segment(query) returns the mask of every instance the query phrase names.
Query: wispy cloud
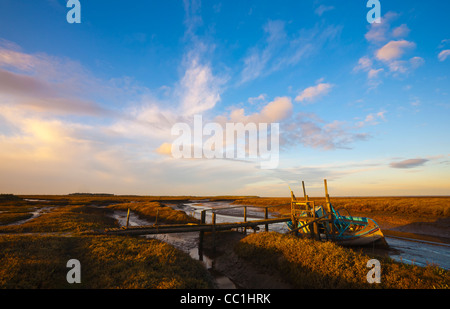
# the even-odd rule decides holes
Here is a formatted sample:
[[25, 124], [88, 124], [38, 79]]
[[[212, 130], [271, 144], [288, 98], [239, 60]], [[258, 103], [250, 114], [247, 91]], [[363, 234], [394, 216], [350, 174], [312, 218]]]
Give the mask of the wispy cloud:
[[438, 56], [439, 61], [441, 61], [441, 62], [446, 60], [450, 55], [450, 49], [446, 49], [448, 50], [444, 50], [439, 53]]
[[189, 66], [186, 71], [180, 83], [181, 99], [182, 112], [187, 116], [190, 116], [196, 114], [200, 114], [215, 107], [216, 103], [220, 101], [220, 87], [224, 80], [214, 76], [210, 66], [200, 63], [199, 57], [195, 56], [190, 62]]
[[249, 49], [247, 56], [243, 59], [244, 65], [241, 75], [241, 83], [245, 83], [261, 77], [269, 75], [284, 68], [296, 65], [301, 61], [314, 55], [314, 53], [324, 47], [326, 43], [338, 37], [341, 31], [342, 27], [333, 25], [325, 27], [317, 26], [311, 29], [302, 29], [298, 32], [288, 36], [285, 30], [285, 22], [280, 20], [270, 20], [263, 27], [265, 37], [260, 46], [255, 46]]
[[16, 44], [2, 40], [0, 44], [0, 95], [4, 102], [31, 107], [38, 111], [54, 112], [60, 114], [99, 115], [107, 116], [114, 112], [109, 108], [105, 107], [89, 98], [94, 93], [108, 93], [115, 87], [107, 81], [103, 83], [93, 76], [82, 66], [72, 60], [54, 57], [43, 53], [31, 54], [23, 52]]
[[317, 85], [313, 86], [311, 86], [303, 90], [295, 99], [295, 101], [302, 102], [311, 102], [322, 96], [323, 96], [329, 93], [334, 85], [333, 85], [329, 83], [318, 83]]
[[376, 125], [380, 123], [379, 121], [381, 120], [386, 121], [385, 114], [387, 112], [383, 111], [381, 111], [377, 113], [372, 113], [368, 114], [364, 120], [357, 123], [356, 126], [356, 127], [361, 128], [368, 125]]
[[321, 5], [315, 9], [315, 13], [319, 16], [322, 16], [325, 12], [334, 10], [336, 8], [333, 6], [322, 5], [324, 4]]
[[304, 113], [300, 112], [283, 123], [282, 128], [281, 143], [284, 147], [291, 146], [295, 146], [299, 144], [308, 147], [325, 150], [344, 149], [349, 149], [354, 142], [366, 140], [369, 138], [369, 134], [358, 132], [358, 128], [344, 121], [335, 120], [327, 123], [314, 113]]
[[390, 163], [390, 167], [394, 168], [398, 168], [405, 169], [412, 168], [424, 165], [424, 164], [430, 160], [422, 158], [421, 158], [418, 158], [414, 159], [410, 159], [394, 162]]

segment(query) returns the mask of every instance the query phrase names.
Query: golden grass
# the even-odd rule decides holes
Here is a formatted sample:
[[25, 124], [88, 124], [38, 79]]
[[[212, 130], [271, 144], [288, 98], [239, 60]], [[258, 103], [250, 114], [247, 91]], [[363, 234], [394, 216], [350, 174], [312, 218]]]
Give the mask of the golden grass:
[[31, 213], [12, 213], [9, 212], [5, 213], [1, 213], [0, 216], [0, 225], [5, 225], [13, 223], [30, 218], [33, 216]]
[[[446, 217], [450, 217], [450, 197], [331, 197], [331, 202], [334, 208], [338, 210], [346, 208], [349, 212], [368, 213], [382, 213], [398, 215], [419, 216]], [[290, 198], [246, 198], [237, 200], [233, 203], [238, 204], [261, 206], [272, 206], [282, 204], [290, 203]], [[273, 208], [273, 210], [285, 214], [290, 213], [290, 205]], [[317, 197], [313, 197], [309, 199], [315, 201], [317, 205], [325, 204], [325, 198]], [[297, 197], [298, 200], [303, 201], [303, 197]], [[344, 210], [342, 215], [346, 215]]]
[[[86, 206], [58, 206], [60, 207], [55, 207], [47, 213], [43, 213], [38, 217], [19, 225], [4, 226], [0, 226], [0, 232], [7, 233], [44, 233], [67, 232], [77, 233], [101, 229], [108, 227], [117, 227], [116, 220], [107, 216], [108, 209], [104, 209]], [[4, 214], [0, 214], [0, 219]]]
[[[76, 196], [70, 200], [65, 200], [60, 197], [52, 199], [46, 199], [52, 202], [28, 202], [21, 200], [9, 201], [5, 204], [0, 203], [0, 233], [21, 233], [44, 232], [48, 233], [61, 232], [69, 232], [76, 233], [101, 230], [107, 228], [118, 227], [118, 222], [110, 216], [116, 209], [125, 210], [129, 209], [144, 218], [153, 221], [158, 217], [158, 222], [163, 223], [180, 223], [199, 222], [196, 219], [189, 216], [183, 211], [173, 209], [158, 202], [154, 201], [147, 201], [143, 199], [139, 202], [131, 202], [125, 203], [126, 199], [111, 200], [111, 197], [104, 197], [109, 199], [98, 200], [83, 197]], [[31, 213], [35, 208], [49, 207], [48, 211], [33, 219], [20, 225], [6, 225], [14, 222], [31, 217]], [[110, 206], [98, 207], [99, 204]]]
[[173, 208], [164, 205], [159, 202], [134, 202], [132, 203], [126, 203], [116, 204], [108, 206], [108, 208], [113, 209], [128, 210], [132, 211], [136, 213], [141, 217], [148, 220], [155, 221], [158, 216], [158, 223], [198, 223], [199, 220], [189, 216], [184, 212], [179, 210], [174, 210]]
[[[116, 288], [187, 289], [213, 288], [213, 283], [208, 272], [199, 261], [192, 260], [187, 254], [155, 239], [136, 238], [128, 237], [84, 236], [72, 237], [7, 235], [9, 236], [0, 236], [0, 260], [2, 264], [0, 271], [0, 288], [56, 289], [77, 288], [111, 289]], [[69, 284], [66, 279], [66, 275], [70, 268], [65, 267], [68, 259], [79, 259], [81, 266], [81, 284]]]
[[[448, 289], [450, 284], [450, 272], [435, 266], [420, 267], [398, 263], [388, 258], [372, 256], [341, 247], [331, 242], [320, 242], [308, 239], [303, 239], [290, 235], [285, 235], [272, 232], [265, 232], [252, 234], [241, 240], [235, 248], [236, 253], [241, 257], [250, 261], [263, 269], [280, 272], [296, 288], [373, 288], [396, 289], [418, 289], [443, 288]], [[381, 284], [368, 284], [366, 277], [368, 272], [367, 263], [372, 258], [378, 259], [381, 264]]]

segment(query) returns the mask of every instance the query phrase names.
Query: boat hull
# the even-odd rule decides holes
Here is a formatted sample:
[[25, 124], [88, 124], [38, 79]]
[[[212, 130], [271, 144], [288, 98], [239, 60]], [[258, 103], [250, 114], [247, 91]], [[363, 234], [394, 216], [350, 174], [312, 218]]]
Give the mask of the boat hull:
[[[375, 221], [369, 218], [356, 217], [352, 217], [352, 219], [360, 222], [365, 225], [354, 232], [348, 231], [338, 235], [328, 235], [328, 239], [340, 245], [347, 246], [363, 246], [371, 244], [376, 242], [380, 242], [386, 244], [384, 236], [381, 230]], [[305, 227], [298, 231], [304, 234], [310, 234], [309, 227]], [[286, 223], [289, 230], [293, 230], [294, 228], [291, 220]], [[299, 221], [299, 226], [305, 225], [305, 222]], [[345, 217], [346, 219], [342, 221], [346, 221], [348, 217]]]

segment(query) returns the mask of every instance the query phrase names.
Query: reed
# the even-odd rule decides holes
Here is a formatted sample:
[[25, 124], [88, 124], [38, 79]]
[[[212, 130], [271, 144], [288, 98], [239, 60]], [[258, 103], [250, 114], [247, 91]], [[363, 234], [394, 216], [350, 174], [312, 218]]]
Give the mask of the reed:
[[[433, 265], [422, 267], [398, 263], [389, 258], [378, 256], [372, 256], [339, 246], [331, 242], [321, 242], [308, 239], [303, 239], [290, 235], [285, 235], [273, 232], [263, 232], [250, 235], [243, 239], [236, 245], [235, 250], [238, 256], [251, 262], [268, 272], [278, 272], [296, 288], [332, 289], [357, 288], [412, 289], [422, 289], [443, 288], [448, 289], [450, 284], [450, 272]], [[367, 262], [375, 257], [381, 264], [381, 284], [369, 284], [366, 278], [368, 271]]]

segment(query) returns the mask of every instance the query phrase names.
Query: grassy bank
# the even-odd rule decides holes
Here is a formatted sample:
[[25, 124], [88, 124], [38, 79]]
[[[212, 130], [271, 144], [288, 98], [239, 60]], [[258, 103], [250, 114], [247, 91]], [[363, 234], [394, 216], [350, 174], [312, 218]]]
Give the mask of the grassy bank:
[[[345, 209], [350, 212], [379, 213], [406, 215], [442, 217], [450, 217], [450, 197], [331, 197], [331, 203], [335, 209]], [[272, 206], [282, 204], [290, 203], [290, 198], [246, 198], [239, 199], [234, 202], [236, 204], [262, 206]], [[315, 201], [317, 205], [325, 204], [325, 198], [317, 197], [310, 197], [310, 200]], [[290, 205], [274, 208], [281, 213], [289, 213], [290, 209]], [[303, 201], [303, 197], [297, 197], [298, 200]]]
[[[56, 289], [73, 288], [94, 288], [98, 289], [127, 288], [174, 289], [181, 288], [195, 289], [212, 288], [213, 284], [209, 274], [200, 262], [192, 260], [189, 255], [162, 242], [152, 239], [126, 237], [84, 236], [68, 237], [48, 236], [0, 235], [0, 260], [2, 264], [0, 268], [0, 288]], [[68, 259], [79, 259], [81, 266], [81, 284], [69, 284], [66, 279], [67, 272], [71, 269], [66, 267]]]
[[175, 210], [170, 207], [155, 201], [153, 202], [140, 202], [126, 203], [116, 204], [108, 206], [109, 209], [123, 210], [125, 211], [129, 209], [139, 215], [139, 217], [152, 221], [155, 221], [158, 217], [158, 223], [198, 223], [199, 220], [189, 216], [183, 211]]
[[[330, 242], [319, 242], [308, 239], [301, 239], [294, 236], [284, 235], [272, 232], [265, 232], [250, 235], [240, 241], [234, 251], [241, 257], [253, 263], [265, 271], [278, 272], [296, 288], [373, 288], [396, 289], [416, 289], [449, 288], [450, 282], [450, 272], [434, 266], [420, 267], [398, 263], [388, 258], [370, 256], [342, 247]], [[381, 264], [381, 284], [368, 284], [366, 278], [368, 272], [367, 263], [372, 258], [378, 259]]]

